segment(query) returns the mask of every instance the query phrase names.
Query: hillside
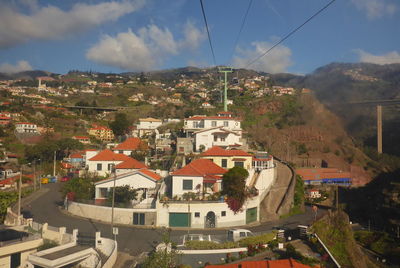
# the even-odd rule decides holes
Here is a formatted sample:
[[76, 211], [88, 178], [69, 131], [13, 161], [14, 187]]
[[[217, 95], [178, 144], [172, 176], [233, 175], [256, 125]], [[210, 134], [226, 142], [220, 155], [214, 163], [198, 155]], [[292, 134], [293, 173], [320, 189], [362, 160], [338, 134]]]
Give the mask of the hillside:
[[[316, 97], [343, 120], [346, 130], [357, 139], [360, 144], [367, 146], [376, 147], [376, 110], [375, 106], [357, 105], [351, 105], [345, 104], [351, 102], [357, 102], [365, 100], [379, 100], [400, 98], [400, 64], [381, 65], [362, 63], [353, 64], [347, 63], [333, 63], [319, 68], [314, 72], [306, 76], [302, 79], [296, 78], [288, 82], [295, 84], [299, 87], [304, 87], [312, 89], [315, 93]], [[393, 105], [383, 107], [383, 148], [384, 152], [392, 154], [400, 155], [400, 105]]]

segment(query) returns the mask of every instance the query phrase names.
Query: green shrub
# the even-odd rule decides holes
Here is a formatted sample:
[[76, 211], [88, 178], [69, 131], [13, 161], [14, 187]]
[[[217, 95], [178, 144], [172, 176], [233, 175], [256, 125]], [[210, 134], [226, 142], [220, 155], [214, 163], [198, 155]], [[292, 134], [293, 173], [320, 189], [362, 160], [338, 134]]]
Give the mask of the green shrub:
[[239, 246], [242, 247], [246, 247], [249, 245], [267, 244], [269, 242], [273, 240], [276, 236], [276, 232], [270, 232], [272, 233], [267, 233], [262, 235], [250, 237], [248, 237], [239, 241]]
[[220, 243], [209, 241], [188, 241], [185, 243], [185, 247], [186, 247], [189, 249], [199, 250], [212, 249], [226, 249], [238, 247], [238, 243], [232, 242], [228, 242]]
[[51, 248], [58, 246], [58, 243], [54, 241], [48, 239], [44, 239], [43, 243], [42, 245], [38, 247], [38, 251], [40, 251]]

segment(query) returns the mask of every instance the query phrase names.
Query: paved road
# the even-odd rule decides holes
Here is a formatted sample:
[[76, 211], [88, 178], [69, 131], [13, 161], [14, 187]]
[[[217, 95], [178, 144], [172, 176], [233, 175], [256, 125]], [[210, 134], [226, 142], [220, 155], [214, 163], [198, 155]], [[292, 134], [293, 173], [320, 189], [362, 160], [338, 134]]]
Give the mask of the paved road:
[[[62, 183], [56, 183], [42, 186], [49, 190], [40, 195], [28, 204], [23, 205], [23, 212], [25, 216], [33, 217], [34, 221], [42, 223], [47, 222], [49, 225], [57, 227], [65, 226], [70, 234], [73, 229], [79, 229], [79, 233], [94, 236], [95, 231], [100, 231], [104, 237], [111, 237], [111, 229], [109, 224], [100, 223], [89, 219], [80, 218], [68, 215], [61, 211], [59, 207], [63, 203], [59, 190]], [[133, 256], [136, 256], [143, 252], [151, 251], [153, 247], [162, 241], [162, 233], [166, 231], [162, 229], [142, 228], [131, 226], [119, 226], [119, 234], [117, 238], [119, 250], [127, 253]], [[300, 224], [310, 224], [315, 216], [309, 207], [305, 214], [297, 215], [285, 219], [264, 223], [260, 225], [252, 227], [245, 227], [255, 232], [264, 232], [270, 230], [275, 226], [282, 226], [288, 228], [294, 228]], [[222, 237], [226, 234], [226, 230], [218, 229], [209, 229], [207, 230], [190, 230], [191, 233], [199, 233], [216, 235]], [[186, 230], [171, 230], [171, 238], [177, 242], [182, 235], [189, 232]]]

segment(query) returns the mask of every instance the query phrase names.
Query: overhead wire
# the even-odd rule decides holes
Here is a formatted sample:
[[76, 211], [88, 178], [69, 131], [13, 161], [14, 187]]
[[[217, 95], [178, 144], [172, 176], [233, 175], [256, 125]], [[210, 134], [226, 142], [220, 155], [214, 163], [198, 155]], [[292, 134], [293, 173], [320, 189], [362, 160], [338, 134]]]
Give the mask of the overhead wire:
[[241, 24], [239, 31], [234, 44], [230, 58], [231, 60], [232, 58], [237, 45], [242, 32], [248, 15], [250, 9], [252, 4], [253, 0], [250, 0], [247, 7], [246, 11]]
[[292, 35], [302, 28], [302, 27], [313, 19], [326, 9], [337, 0], [331, 0], [331, 1], [320, 9], [314, 14], [299, 26], [287, 34], [286, 36], [276, 43], [270, 48], [263, 53], [258, 56], [254, 59], [252, 60], [248, 63], [242, 68], [247, 68], [254, 63], [259, 60], [276, 47], [287, 39]]
[[204, 8], [203, 2], [204, 1], [200, 0], [201, 8], [207, 32], [209, 43], [209, 44], [212, 54], [214, 64], [216, 67], [216, 60], [214, 50], [212, 44], [211, 38], [208, 25], [206, 16]]

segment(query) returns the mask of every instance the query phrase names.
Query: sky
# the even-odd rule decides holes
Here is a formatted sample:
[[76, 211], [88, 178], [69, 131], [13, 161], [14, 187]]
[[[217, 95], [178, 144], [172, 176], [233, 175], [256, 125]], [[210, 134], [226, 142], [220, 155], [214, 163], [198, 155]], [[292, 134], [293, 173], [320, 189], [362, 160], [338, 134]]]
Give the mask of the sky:
[[[73, 70], [121, 73], [129, 71], [136, 72], [158, 70], [188, 66], [207, 67], [222, 65], [274, 73], [286, 72], [298, 74], [311, 73], [317, 68], [332, 62], [370, 62], [378, 64], [400, 63], [400, 0], [337, 0], [298, 31], [253, 64], [248, 64], [317, 12], [332, 0], [203, 0], [204, 7], [215, 57], [214, 63], [199, 0], [14, 0], [0, 0], [0, 72], [10, 73], [27, 70], [42, 70], [63, 74]], [[248, 16], [243, 20], [249, 6]], [[239, 36], [242, 23], [243, 27]]]

